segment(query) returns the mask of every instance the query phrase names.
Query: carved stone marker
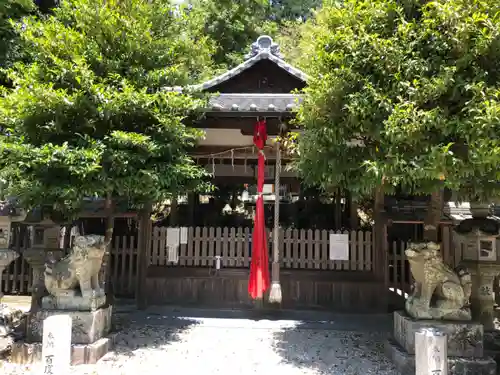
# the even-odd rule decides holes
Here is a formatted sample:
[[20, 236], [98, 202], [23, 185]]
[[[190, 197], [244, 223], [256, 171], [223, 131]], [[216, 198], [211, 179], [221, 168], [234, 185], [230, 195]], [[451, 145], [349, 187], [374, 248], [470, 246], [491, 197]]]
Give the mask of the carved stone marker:
[[447, 346], [447, 338], [445, 333], [431, 328], [423, 329], [415, 333], [415, 361], [416, 375], [448, 375]]
[[43, 324], [42, 360], [43, 375], [65, 375], [69, 373], [71, 357], [71, 343], [72, 321], [71, 317], [68, 315], [56, 315], [46, 318]]
[[[493, 358], [486, 356], [484, 352], [484, 336], [482, 324], [470, 322], [427, 320], [417, 320], [400, 311], [395, 311], [394, 316], [393, 336], [385, 344], [385, 350], [387, 355], [394, 363], [397, 369], [403, 374], [415, 374], [417, 364], [419, 360], [419, 342], [417, 342], [417, 333], [423, 330], [437, 330], [444, 333], [443, 337], [446, 341], [447, 353], [446, 361], [450, 375], [495, 375], [497, 366]], [[425, 373], [417, 372], [417, 375], [422, 375]], [[433, 373], [429, 372], [425, 375]]]

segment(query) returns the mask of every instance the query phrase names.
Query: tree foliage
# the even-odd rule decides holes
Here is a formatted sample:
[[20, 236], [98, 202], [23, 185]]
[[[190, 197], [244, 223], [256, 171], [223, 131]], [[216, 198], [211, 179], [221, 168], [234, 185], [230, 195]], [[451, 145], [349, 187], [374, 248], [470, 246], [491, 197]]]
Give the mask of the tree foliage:
[[32, 0], [4, 0], [0, 2], [0, 86], [6, 85], [6, 77], [3, 69], [10, 67], [12, 63], [22, 58], [22, 52], [19, 47], [18, 36], [12, 23], [12, 21], [19, 20], [23, 17], [33, 13], [36, 9]]
[[304, 21], [310, 18], [314, 14], [314, 10], [320, 8], [322, 4], [322, 0], [271, 0], [272, 12], [272, 18], [279, 22], [286, 21]]
[[6, 187], [5, 193], [17, 196], [28, 208], [52, 202], [55, 209], [64, 212], [77, 210], [84, 197], [109, 196], [128, 199], [137, 203], [164, 199], [175, 193], [198, 187], [206, 174], [187, 155], [187, 150], [195, 144], [201, 132], [185, 126], [183, 120], [203, 105], [203, 98], [161, 89], [167, 86], [185, 85], [202, 80], [210, 65], [212, 49], [206, 38], [192, 32], [190, 16], [176, 10], [168, 1], [116, 0], [66, 0], [45, 19], [30, 17], [17, 26], [24, 49], [30, 54], [31, 64], [19, 62], [8, 72], [16, 87], [0, 99], [0, 118], [4, 131], [1, 137], [1, 176]]
[[311, 29], [310, 45], [304, 53], [312, 75], [298, 119], [304, 127], [304, 133], [300, 140], [298, 166], [308, 182], [321, 184], [326, 189], [336, 186], [344, 187], [360, 195], [370, 194], [384, 180], [386, 188], [401, 186], [407, 191], [415, 193], [431, 192], [444, 185], [458, 192], [462, 199], [488, 199], [498, 195], [498, 164], [500, 160], [500, 104], [499, 100], [500, 56], [500, 3], [492, 0], [438, 0], [434, 1], [412, 0], [347, 0], [342, 3], [326, 3], [318, 13]]
[[284, 59], [289, 63], [305, 72], [309, 72], [309, 60], [305, 58], [304, 52], [309, 48], [310, 38], [312, 34], [309, 27], [313, 24], [311, 20], [302, 21], [302, 20], [282, 21], [274, 34], [275, 36], [274, 41], [279, 44], [281, 53], [284, 55]]
[[270, 12], [271, 8], [268, 0], [242, 0], [238, 1], [228, 0], [193, 0], [191, 12], [197, 21], [202, 34], [208, 36], [215, 43], [217, 47], [213, 57], [216, 64], [222, 69], [231, 68], [240, 63], [243, 59], [244, 54], [248, 51], [250, 45], [262, 34], [270, 33], [273, 34], [276, 30], [275, 24], [269, 21]]

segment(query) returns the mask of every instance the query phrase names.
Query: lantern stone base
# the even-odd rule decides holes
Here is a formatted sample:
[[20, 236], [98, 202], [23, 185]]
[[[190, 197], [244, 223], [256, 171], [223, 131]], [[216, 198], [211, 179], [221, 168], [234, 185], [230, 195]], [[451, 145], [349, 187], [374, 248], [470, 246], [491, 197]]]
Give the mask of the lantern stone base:
[[72, 365], [87, 364], [94, 364], [111, 349], [113, 345], [113, 339], [109, 335], [111, 328], [111, 322], [112, 306], [106, 306], [93, 311], [78, 311], [41, 309], [29, 315], [26, 330], [26, 341], [16, 341], [12, 346], [11, 359], [13, 363], [23, 364], [36, 362], [41, 360], [42, 343], [43, 333], [43, 321], [50, 316], [59, 315], [69, 315], [72, 319], [71, 358]]
[[481, 324], [469, 322], [423, 320], [415, 320], [408, 316], [403, 312], [398, 311], [394, 313], [394, 326], [393, 337], [386, 341], [385, 346], [386, 355], [393, 361], [395, 365], [402, 375], [411, 375], [415, 374], [415, 333], [423, 328], [435, 328], [446, 333], [448, 342], [448, 361], [449, 375], [464, 375], [468, 374], [491, 375], [495, 375], [497, 366], [495, 361], [489, 357], [484, 357], [483, 344], [483, 328]]

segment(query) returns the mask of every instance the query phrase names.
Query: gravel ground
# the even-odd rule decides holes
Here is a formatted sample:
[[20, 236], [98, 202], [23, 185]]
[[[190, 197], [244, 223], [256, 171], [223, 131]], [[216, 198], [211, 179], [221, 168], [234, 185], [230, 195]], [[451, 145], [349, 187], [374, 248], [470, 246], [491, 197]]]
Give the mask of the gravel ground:
[[[383, 340], [386, 336], [385, 326], [371, 327], [364, 327], [371, 318], [346, 316], [332, 321], [309, 323], [287, 320], [276, 321], [226, 318], [187, 318], [135, 313], [131, 315], [117, 314], [118, 325], [121, 330], [117, 337], [115, 351], [108, 353], [97, 365], [79, 366], [71, 369], [71, 375], [97, 374], [108, 375], [164, 374], [167, 370], [184, 375], [217, 374], [226, 375], [242, 374], [324, 375], [397, 375], [397, 371], [382, 353]], [[41, 374], [39, 366], [29, 367], [0, 362], [1, 375]]]

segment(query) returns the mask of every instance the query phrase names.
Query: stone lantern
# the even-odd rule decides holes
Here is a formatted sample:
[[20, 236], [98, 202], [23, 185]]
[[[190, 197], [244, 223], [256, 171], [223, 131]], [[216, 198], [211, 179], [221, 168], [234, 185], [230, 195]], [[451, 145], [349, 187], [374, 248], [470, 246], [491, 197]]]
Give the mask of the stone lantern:
[[[2, 201], [0, 204], [0, 281], [1, 281], [3, 272], [8, 265], [16, 259], [20, 255], [15, 251], [10, 249], [12, 230], [12, 223], [23, 221], [26, 217], [26, 212], [15, 207], [15, 202], [11, 201]], [[0, 288], [0, 302], [2, 297], [2, 293]]]
[[[0, 204], [0, 286], [4, 269], [13, 261], [18, 258], [19, 254], [15, 251], [10, 249], [12, 227], [12, 223], [22, 221], [27, 217], [23, 210], [17, 209], [14, 201], [2, 201]], [[22, 316], [22, 312], [8, 308], [1, 304], [1, 300], [4, 295], [0, 289], [0, 355], [8, 349], [12, 343], [10, 335], [15, 325], [19, 323], [20, 316]]]
[[29, 263], [33, 270], [32, 285], [32, 290], [31, 311], [34, 312], [39, 308], [41, 299], [43, 297], [44, 287], [43, 273], [46, 262], [53, 262], [59, 259], [63, 256], [63, 250], [61, 244], [61, 227], [49, 219], [45, 219], [40, 222], [33, 225], [29, 228], [30, 234], [30, 246], [23, 253], [24, 259]]
[[484, 326], [485, 331], [494, 329], [494, 307], [495, 303], [494, 286], [495, 277], [500, 274], [500, 264], [498, 261], [500, 258], [500, 222], [489, 215], [489, 211], [483, 207], [471, 206], [472, 218], [461, 221], [455, 228], [455, 245], [457, 249], [461, 250], [462, 256], [462, 263], [472, 275], [472, 285], [471, 306], [474, 317], [478, 319]]

